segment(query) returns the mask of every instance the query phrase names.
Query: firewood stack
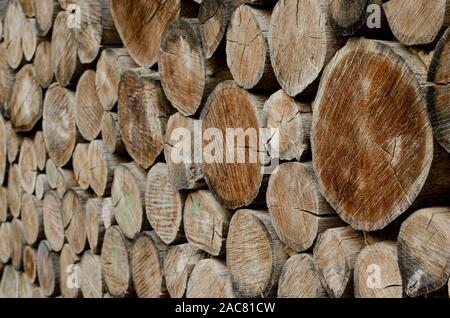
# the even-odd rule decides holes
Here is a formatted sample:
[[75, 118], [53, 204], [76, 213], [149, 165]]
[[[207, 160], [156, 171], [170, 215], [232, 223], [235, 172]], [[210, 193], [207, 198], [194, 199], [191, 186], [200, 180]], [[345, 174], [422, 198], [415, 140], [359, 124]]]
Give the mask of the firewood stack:
[[[166, 0], [9, 0], [0, 3], [0, 297], [362, 297], [448, 297], [450, 268], [450, 27], [450, 1], [443, 0]], [[232, 141], [243, 140], [243, 146], [227, 146], [210, 131], [226, 133], [231, 128], [242, 132], [231, 137]], [[175, 160], [179, 150], [180, 130], [190, 133], [180, 161]], [[261, 134], [253, 141], [248, 130], [261, 131], [265, 128], [277, 132], [264, 140]], [[271, 174], [262, 172], [268, 164], [259, 153], [280, 164]], [[227, 152], [244, 153], [244, 162], [230, 161]], [[196, 161], [199, 145], [204, 157]], [[224, 155], [228, 160], [211, 160]]]

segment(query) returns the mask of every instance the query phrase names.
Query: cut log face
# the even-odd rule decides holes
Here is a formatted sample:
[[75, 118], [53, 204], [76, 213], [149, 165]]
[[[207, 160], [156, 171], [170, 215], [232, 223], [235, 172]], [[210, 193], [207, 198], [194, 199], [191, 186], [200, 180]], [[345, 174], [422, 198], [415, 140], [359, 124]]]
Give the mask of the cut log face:
[[271, 11], [266, 9], [259, 9], [245, 5], [239, 7], [234, 13], [230, 21], [226, 39], [226, 47], [227, 63], [230, 69], [232, 75], [237, 84], [247, 89], [256, 88], [267, 88], [279, 87], [270, 63], [270, 58], [268, 40], [269, 27]]
[[[192, 118], [183, 116], [182, 114], [177, 112], [169, 118], [167, 125], [165, 134], [164, 157], [169, 170], [169, 175], [170, 181], [178, 190], [199, 188], [204, 185], [203, 178], [203, 174], [200, 163], [195, 163], [195, 134], [199, 132], [195, 130], [196, 121]], [[190, 153], [186, 154], [183, 153], [184, 147], [183, 149], [184, 143], [180, 142], [180, 137], [185, 138], [188, 136], [180, 135], [178, 132], [182, 129], [191, 134], [189, 141], [191, 142]]]
[[146, 178], [145, 171], [134, 163], [127, 164], [123, 164], [116, 168], [111, 193], [112, 205], [114, 213], [114, 217], [123, 233], [128, 239], [135, 239], [139, 232], [145, 227], [144, 212], [145, 182]]
[[42, 89], [35, 75], [34, 67], [30, 64], [27, 64], [17, 73], [10, 100], [10, 110], [11, 122], [16, 131], [31, 131], [42, 115], [42, 104], [43, 94]]
[[319, 236], [318, 240], [314, 248], [314, 258], [318, 265], [322, 282], [328, 293], [332, 297], [337, 298], [353, 296], [353, 275], [354, 265], [357, 257], [364, 244], [364, 238], [361, 232], [356, 231], [349, 227], [340, 227], [327, 230]]
[[354, 271], [354, 280], [355, 296], [358, 298], [403, 298], [403, 292], [402, 279], [398, 263], [397, 250], [397, 246], [395, 242], [385, 241], [368, 246], [362, 249], [356, 260]]
[[449, 278], [450, 272], [449, 266], [450, 262], [450, 208], [446, 207], [440, 208], [430, 208], [421, 210], [416, 212], [412, 215], [402, 224], [398, 240], [398, 257], [400, 270], [405, 288], [406, 294], [411, 297], [415, 297], [438, 290], [445, 286]]
[[60, 251], [64, 243], [64, 227], [62, 217], [62, 207], [60, 199], [55, 191], [50, 191], [45, 194], [43, 206], [44, 220], [44, 230], [46, 238], [52, 250], [56, 251]]
[[8, 105], [13, 87], [15, 79], [14, 72], [9, 66], [7, 62], [7, 56], [6, 45], [4, 41], [0, 46], [0, 109], [1, 113], [5, 116], [9, 116], [9, 105]]
[[65, 244], [60, 254], [59, 261], [60, 280], [59, 282], [61, 295], [65, 298], [78, 298], [80, 295], [80, 291], [79, 284], [77, 285], [79, 278], [79, 269], [76, 268], [81, 258], [75, 254], [70, 244]]
[[[261, 172], [262, 164], [258, 150], [260, 141], [259, 130], [261, 126], [261, 116], [264, 97], [254, 95], [239, 87], [233, 82], [227, 81], [218, 85], [214, 92], [210, 95], [201, 115], [203, 136], [208, 136], [203, 138], [203, 152], [214, 149], [215, 158], [204, 158], [202, 165], [205, 178], [209, 188], [216, 198], [224, 207], [232, 209], [249, 205], [257, 198], [262, 182], [262, 176]], [[225, 133], [227, 129], [233, 129], [243, 130], [242, 134], [248, 134], [250, 138], [242, 138], [238, 135], [238, 140], [243, 139], [240, 144], [229, 145], [225, 148], [223, 137], [218, 140], [216, 135], [211, 133], [210, 128]], [[243, 152], [244, 162], [239, 163], [239, 156]]]
[[11, 237], [11, 227], [9, 222], [4, 223], [0, 224], [0, 262], [4, 264], [8, 263], [9, 259], [10, 261], [11, 253], [10, 239]]
[[111, 196], [103, 199], [102, 208], [102, 215], [103, 223], [105, 227], [105, 229], [107, 229], [112, 226], [117, 224], [115, 218], [113, 211], [112, 200]]
[[122, 74], [129, 69], [138, 67], [137, 65], [130, 56], [126, 48], [108, 48], [103, 51], [97, 64], [96, 79], [96, 90], [100, 101], [105, 110], [111, 110], [118, 101], [118, 97], [119, 85]]
[[164, 275], [166, 287], [168, 292], [172, 298], [181, 298], [185, 296], [190, 275], [196, 265], [203, 259], [207, 257], [207, 254], [188, 243], [184, 243], [184, 244], [173, 246], [168, 249], [164, 261]]
[[148, 68], [154, 65], [158, 59], [161, 37], [169, 22], [177, 17], [180, 12], [180, 0], [169, 0], [162, 3], [151, 1], [133, 1], [111, 0], [111, 11], [118, 32], [123, 42], [129, 51], [134, 60], [142, 67]]
[[24, 236], [23, 223], [18, 219], [14, 219], [11, 223], [11, 235], [10, 239], [11, 249], [11, 262], [14, 268], [19, 271], [23, 268], [22, 263], [23, 250], [26, 244]]
[[131, 279], [130, 260], [130, 248], [131, 243], [123, 237], [122, 233], [117, 226], [113, 226], [106, 231], [102, 248], [101, 257], [102, 269], [103, 277], [109, 292], [112, 296], [117, 297], [131, 296], [134, 291]]
[[21, 272], [19, 275], [18, 289], [19, 297], [19, 298], [28, 299], [32, 297], [33, 284], [28, 280], [25, 273]]
[[163, 136], [165, 129], [165, 124], [168, 118], [173, 111], [169, 103], [166, 99], [156, 74], [149, 70], [141, 69], [134, 69], [124, 73], [120, 82], [118, 108], [119, 124], [122, 139], [129, 154], [139, 165], [146, 169], [153, 165], [156, 158], [163, 150], [164, 144]]
[[7, 155], [7, 127], [4, 120], [3, 116], [0, 115], [0, 184], [3, 184], [5, 180], [6, 173], [9, 166], [8, 164]]
[[22, 201], [21, 218], [23, 224], [24, 230], [24, 237], [27, 244], [32, 245], [44, 238], [45, 234], [44, 232], [43, 211], [43, 202], [37, 199], [34, 195], [27, 193], [23, 195]]
[[199, 262], [192, 271], [188, 284], [186, 295], [187, 298], [235, 298], [236, 296], [233, 290], [233, 284], [230, 272], [223, 261], [216, 259], [206, 259]]
[[23, 261], [24, 273], [25, 273], [28, 280], [32, 283], [34, 283], [37, 279], [37, 251], [33, 248], [31, 246], [27, 246], [24, 248], [23, 257]]
[[82, 75], [78, 83], [76, 91], [76, 100], [74, 112], [77, 126], [84, 139], [91, 141], [97, 138], [100, 133], [101, 127], [101, 122], [104, 110], [97, 95], [95, 81], [96, 73], [92, 70], [87, 70]]
[[85, 216], [86, 212], [85, 207], [87, 199], [92, 196], [89, 193], [81, 191], [75, 191], [71, 189], [65, 193], [62, 199], [62, 219], [64, 228], [65, 236], [75, 254], [79, 254], [85, 249], [87, 241], [86, 235]]
[[302, 161], [309, 156], [310, 150], [310, 135], [312, 116], [311, 106], [305, 103], [301, 103], [296, 101], [281, 90], [279, 90], [268, 99], [264, 106], [264, 127], [268, 129], [276, 129], [278, 133], [278, 138], [271, 138], [267, 145], [270, 155], [287, 161], [293, 160]]
[[89, 150], [89, 144], [85, 143], [78, 143], [75, 148], [72, 158], [72, 162], [74, 174], [78, 184], [81, 189], [86, 190], [89, 188], [90, 182], [89, 184], [90, 169], [89, 154], [88, 156]]
[[20, 177], [21, 185], [24, 191], [30, 194], [34, 192], [37, 174], [37, 161], [34, 143], [34, 140], [30, 138], [24, 138], [21, 147], [18, 166], [19, 164]]
[[43, 88], [47, 88], [52, 83], [54, 76], [52, 66], [51, 41], [42, 41], [38, 46], [36, 50], [34, 64], [35, 71], [36, 77]]
[[23, 138], [23, 136], [18, 134], [12, 126], [10, 121], [6, 123], [7, 137], [7, 141], [8, 161], [11, 165], [15, 162], [19, 155], [19, 152], [20, 148]]
[[448, 17], [450, 10], [450, 6], [447, 0], [430, 1], [424, 0], [413, 1], [397, 0], [390, 0], [383, 4], [383, 8], [385, 12], [390, 28], [397, 39], [405, 45], [413, 45], [428, 44], [434, 41], [441, 29], [449, 25], [449, 21]]
[[18, 293], [19, 275], [18, 273], [12, 266], [8, 265], [9, 266], [5, 266], [0, 284], [0, 296], [3, 298], [18, 298], [19, 294]]
[[231, 220], [227, 239], [226, 248], [227, 265], [232, 276], [234, 285], [241, 297], [266, 297], [276, 292], [279, 277], [287, 257], [284, 247], [272, 227], [269, 214], [264, 211], [244, 210], [240, 210], [236, 212]]
[[59, 283], [60, 279], [59, 262], [59, 254], [54, 252], [52, 250], [48, 241], [41, 241], [38, 248], [37, 257], [37, 269], [39, 282], [41, 290], [44, 296], [48, 297], [59, 294]]
[[2, 223], [6, 222], [9, 216], [7, 193], [7, 188], [5, 187], [0, 187], [0, 223]]
[[[416, 78], [403, 59], [386, 45], [365, 39], [351, 41], [337, 54], [324, 73], [316, 100], [313, 106], [312, 143], [313, 162], [322, 193], [330, 204], [343, 219], [357, 229], [372, 231], [383, 228], [408, 209], [423, 187], [428, 176], [433, 159], [433, 134], [426, 110], [426, 100]], [[353, 80], [339, 80], [344, 78]], [[388, 89], [391, 93], [385, 94]]]
[[158, 237], [154, 231], [141, 233], [131, 247], [131, 271], [134, 285], [138, 298], [158, 298], [164, 296], [166, 291], [163, 276], [163, 261], [166, 253], [167, 247]]
[[343, 223], [326, 201], [319, 191], [316, 178], [313, 171], [311, 162], [307, 163], [287, 163], [280, 165], [270, 178], [266, 196], [267, 205], [271, 216], [273, 226], [279, 238], [289, 247], [298, 252], [302, 252], [312, 247], [318, 235], [329, 228], [343, 225]]
[[52, 159], [48, 159], [46, 163], [46, 165], [45, 169], [49, 185], [51, 189], [56, 189], [59, 174], [58, 169]]
[[239, 4], [237, 0], [205, 0], [200, 3], [198, 18], [200, 25], [200, 33], [205, 53], [205, 58], [211, 58], [218, 49], [224, 38], [232, 14], [238, 4]]
[[313, 257], [309, 254], [299, 254], [293, 256], [288, 259], [283, 268], [280, 278], [278, 290], [278, 298], [328, 298], [328, 295], [320, 280], [320, 276], [318, 267]]
[[146, 182], [145, 199], [145, 206], [147, 218], [152, 227], [164, 243], [168, 244], [179, 241], [183, 236], [182, 220], [185, 197], [170, 183], [167, 165], [163, 163], [158, 163], [149, 170]]
[[28, 17], [31, 18], [35, 16], [35, 8], [34, 3], [37, 1], [35, 0], [19, 0], [19, 3], [22, 9], [24, 14]]
[[22, 199], [23, 191], [21, 184], [20, 175], [20, 170], [18, 165], [14, 164], [9, 167], [8, 176], [8, 186], [7, 190], [8, 206], [12, 216], [16, 218], [20, 217]]
[[54, 164], [58, 167], [64, 166], [71, 158], [77, 139], [77, 131], [74, 114], [75, 100], [75, 93], [55, 84], [47, 90], [44, 102], [43, 121], [43, 130], [44, 138], [49, 157], [53, 160]]
[[42, 200], [44, 197], [45, 193], [51, 189], [49, 184], [48, 182], [48, 178], [46, 174], [41, 174], [39, 175], [38, 175], [36, 180], [35, 195], [38, 200]]
[[[293, 1], [279, 1], [273, 11], [270, 22], [269, 38], [271, 62], [275, 74], [283, 90], [290, 96], [295, 96], [305, 91], [318, 77], [322, 70], [332, 58], [337, 49], [336, 39], [333, 31], [327, 20], [327, 14], [328, 0], [297, 0]], [[301, 11], [296, 9], [301, 7]]]
[[4, 34], [4, 38], [6, 45], [7, 55], [6, 55], [9, 66], [13, 69], [17, 69], [22, 65], [24, 60], [23, 56], [22, 43], [22, 30], [25, 18], [25, 16], [21, 7], [17, 1], [10, 1], [6, 13], [4, 23], [5, 27]]
[[434, 131], [435, 138], [446, 151], [450, 153], [450, 96], [450, 68], [449, 64], [450, 58], [450, 27], [440, 39], [433, 54], [428, 75], [428, 81], [435, 84], [431, 87], [430, 87], [428, 96], [430, 111], [430, 116]]
[[102, 211], [103, 203], [103, 198], [92, 198], [87, 200], [86, 207], [86, 214], [85, 223], [87, 235], [87, 239], [91, 250], [94, 254], [101, 250], [100, 249], [102, 245], [103, 241], [104, 234], [106, 229], [103, 223]]
[[109, 112], [105, 111], [102, 118], [101, 126], [101, 130], [102, 140], [107, 149], [110, 153], [127, 154], [125, 146], [123, 143], [121, 134], [120, 132], [117, 113]]
[[32, 61], [36, 51], [36, 49], [39, 43], [38, 41], [41, 41], [41, 38], [38, 37], [37, 32], [35, 19], [25, 19], [22, 32], [23, 32], [22, 37], [22, 47], [24, 56], [27, 61]]
[[46, 36], [52, 27], [54, 19], [55, 19], [56, 15], [60, 8], [57, 0], [37, 0], [39, 1], [34, 1], [34, 5], [36, 22], [37, 30], [39, 35], [43, 37]]
[[37, 169], [43, 171], [45, 168], [46, 163], [47, 159], [47, 155], [45, 145], [44, 137], [42, 131], [37, 131], [34, 137], [34, 148], [36, 156], [36, 161]]
[[198, 190], [200, 191], [190, 193], [186, 200], [183, 217], [184, 230], [186, 238], [191, 245], [207, 252], [212, 255], [217, 256], [225, 253], [225, 243], [230, 221], [233, 211], [223, 208], [210, 192], [205, 190]]
[[92, 254], [90, 251], [86, 251], [83, 255], [81, 259], [80, 268], [80, 275], [81, 291], [84, 298], [102, 298], [105, 288], [102, 278], [102, 271], [101, 256]]

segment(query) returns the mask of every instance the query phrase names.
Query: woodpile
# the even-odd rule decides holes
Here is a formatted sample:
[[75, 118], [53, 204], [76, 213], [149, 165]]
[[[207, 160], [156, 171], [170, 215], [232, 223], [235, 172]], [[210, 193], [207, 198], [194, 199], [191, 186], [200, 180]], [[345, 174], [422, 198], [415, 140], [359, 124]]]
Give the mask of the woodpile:
[[381, 298], [432, 297], [450, 293], [450, 4], [448, 0], [132, 0], [0, 0], [0, 298], [104, 298], [108, 297], [173, 298], [267, 298]]

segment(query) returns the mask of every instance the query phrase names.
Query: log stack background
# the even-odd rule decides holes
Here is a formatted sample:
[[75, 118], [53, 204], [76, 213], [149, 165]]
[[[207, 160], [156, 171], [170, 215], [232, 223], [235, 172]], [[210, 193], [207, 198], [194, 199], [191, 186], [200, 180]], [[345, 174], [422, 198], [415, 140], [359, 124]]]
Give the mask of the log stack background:
[[[450, 31], [450, 1], [441, 0], [256, 0], [135, 0], [12, 0], [0, 2], [0, 291], [0, 297], [414, 297], [448, 297], [450, 290]], [[175, 143], [172, 133], [181, 127], [193, 132], [200, 119], [206, 128], [279, 128], [279, 149], [269, 140], [265, 150], [282, 163], [269, 177], [261, 174], [262, 163], [176, 163], [171, 158]], [[381, 8], [379, 28], [368, 28], [374, 4]]]

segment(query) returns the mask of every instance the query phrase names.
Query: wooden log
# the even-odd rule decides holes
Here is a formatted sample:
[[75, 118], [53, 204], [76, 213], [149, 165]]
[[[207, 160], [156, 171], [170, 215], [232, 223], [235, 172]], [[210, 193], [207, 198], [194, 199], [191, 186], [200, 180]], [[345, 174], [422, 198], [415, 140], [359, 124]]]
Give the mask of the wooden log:
[[60, 279], [59, 283], [61, 296], [65, 298], [77, 298], [81, 296], [80, 285], [80, 271], [79, 267], [80, 257], [75, 253], [70, 244], [65, 244], [62, 249], [60, 254], [59, 261], [59, 265]]
[[19, 0], [19, 3], [22, 9], [22, 10], [26, 17], [33, 18], [35, 15], [35, 2], [38, 2], [35, 0]]
[[319, 269], [315, 260], [310, 254], [299, 254], [290, 257], [285, 264], [279, 280], [278, 295], [279, 298], [328, 298], [327, 292], [323, 286], [320, 278]]
[[278, 167], [276, 171], [272, 174], [270, 178], [266, 196], [267, 205], [271, 216], [273, 226], [280, 240], [296, 252], [302, 252], [307, 250], [312, 247], [318, 235], [329, 228], [345, 225], [320, 193], [312, 166], [312, 162], [307, 163], [285, 163]]
[[292, 160], [303, 161], [310, 156], [310, 135], [312, 116], [311, 106], [307, 103], [299, 102], [295, 100], [281, 90], [271, 95], [264, 105], [264, 117], [263, 124], [266, 129], [275, 129], [278, 134], [278, 138], [271, 138], [267, 145], [270, 155], [275, 158], [288, 161]]
[[21, 185], [24, 191], [29, 194], [34, 193], [37, 174], [37, 160], [35, 148], [33, 139], [27, 137], [22, 141], [19, 157], [18, 167], [19, 167]]
[[[287, 259], [287, 255], [281, 242], [278, 238], [271, 224], [270, 215], [264, 211], [247, 210], [243, 209], [236, 212], [231, 220], [226, 244], [227, 266], [230, 271], [236, 291], [241, 297], [266, 297], [271, 295], [276, 292], [279, 277], [281, 273], [283, 266]], [[268, 259], [267, 255], [272, 255]]]
[[22, 29], [25, 18], [25, 16], [21, 7], [17, 1], [10, 1], [7, 9], [4, 24], [4, 38], [6, 45], [7, 54], [6, 55], [9, 66], [13, 69], [18, 69], [24, 63], [24, 59], [22, 47]]
[[8, 192], [6, 187], [0, 187], [0, 223], [3, 223], [7, 221], [9, 217], [8, 202], [7, 195], [8, 197]]
[[17, 73], [11, 95], [9, 104], [10, 106], [10, 110], [11, 122], [16, 131], [23, 131], [27, 132], [32, 130], [37, 122], [42, 117], [42, 106], [43, 94], [42, 89], [35, 75], [34, 67], [30, 64], [27, 64]]
[[57, 252], [61, 250], [63, 246], [64, 242], [64, 227], [62, 217], [62, 207], [61, 200], [55, 191], [50, 191], [45, 194], [44, 199], [43, 205], [44, 225], [44, 230], [47, 241], [52, 250]]
[[37, 46], [35, 56], [34, 63], [35, 73], [36, 77], [40, 84], [44, 88], [48, 88], [54, 79], [54, 75], [52, 67], [52, 61], [51, 42], [44, 40]]
[[11, 247], [10, 243], [11, 231], [11, 226], [9, 222], [5, 222], [0, 224], [0, 262], [4, 264], [8, 263], [11, 257]]
[[145, 207], [147, 219], [154, 230], [165, 244], [177, 243], [183, 240], [184, 236], [182, 220], [184, 204], [186, 199], [184, 195], [175, 188], [170, 182], [168, 174], [168, 168], [166, 164], [162, 163], [156, 163], [150, 170], [147, 176], [145, 194]]
[[218, 51], [225, 38], [226, 31], [228, 27], [231, 16], [238, 5], [238, 0], [227, 0], [223, 1], [219, 0], [205, 0], [200, 4], [198, 17], [200, 25], [200, 33], [205, 53], [205, 57], [209, 59], [213, 56], [216, 51]]
[[190, 193], [187, 197], [184, 208], [183, 218], [184, 230], [186, 238], [191, 245], [200, 249], [214, 256], [219, 256], [225, 252], [225, 245], [229, 224], [233, 211], [223, 208], [210, 192], [206, 190], [198, 190], [200, 191]]
[[117, 166], [124, 162], [124, 159], [114, 155], [109, 152], [104, 144], [101, 140], [95, 140], [90, 143], [88, 151], [89, 165], [89, 182], [90, 186], [98, 196], [102, 196], [111, 192], [111, 187], [113, 180], [115, 170]]
[[440, 208], [429, 208], [420, 210], [411, 215], [401, 226], [398, 241], [398, 256], [400, 269], [406, 294], [411, 297], [415, 297], [437, 291], [444, 287], [449, 278], [450, 272], [449, 266], [450, 232], [450, 208], [446, 207]]
[[47, 150], [49, 156], [57, 167], [62, 167], [68, 163], [72, 155], [78, 136], [75, 120], [74, 112], [75, 102], [75, 94], [71, 91], [56, 84], [54, 84], [47, 90], [44, 102], [43, 119], [43, 130], [44, 138]]
[[57, 0], [61, 9], [66, 10], [67, 10], [69, 5], [72, 4], [76, 4], [76, 1], [78, 0]]
[[164, 134], [166, 122], [168, 118], [173, 111], [163, 92], [157, 73], [142, 68], [127, 71], [122, 76], [119, 88], [118, 113], [119, 126], [123, 141], [128, 152], [133, 159], [141, 166], [146, 169], [153, 165], [157, 156], [162, 152], [164, 145]]
[[19, 274], [12, 266], [8, 265], [4, 268], [0, 284], [0, 297], [3, 298], [18, 298], [19, 294], [18, 292]]
[[80, 190], [74, 173], [72, 169], [60, 168], [59, 167], [57, 175], [56, 192], [61, 199], [64, 195], [69, 189]]
[[147, 228], [148, 222], [144, 217], [145, 191], [146, 174], [144, 170], [138, 166], [133, 162], [119, 165], [115, 170], [111, 193], [112, 205], [115, 219], [126, 238], [135, 239], [139, 232]]
[[102, 140], [107, 150], [111, 153], [123, 154], [127, 154], [125, 146], [122, 140], [121, 132], [120, 132], [117, 113], [105, 111], [102, 118], [101, 125], [101, 130]]
[[101, 261], [103, 278], [110, 294], [115, 297], [134, 296], [134, 289], [131, 276], [130, 261], [130, 250], [131, 242], [124, 237], [118, 226], [113, 226], [106, 230], [103, 244], [101, 252]]
[[7, 191], [8, 205], [11, 215], [15, 218], [21, 217], [20, 216], [23, 191], [21, 184], [20, 175], [19, 165], [15, 164], [9, 167], [8, 176], [8, 184]]
[[13, 219], [11, 223], [11, 235], [10, 239], [11, 249], [11, 262], [13, 266], [17, 271], [22, 270], [23, 266], [22, 260], [23, 252], [26, 242], [25, 242], [23, 226], [21, 220], [17, 219]]
[[7, 139], [8, 132], [6, 124], [4, 118], [0, 114], [0, 186], [4, 183], [8, 168], [9, 167], [7, 158], [8, 154], [7, 145], [8, 144]]
[[62, 199], [62, 219], [64, 228], [65, 236], [74, 253], [79, 254], [84, 251], [87, 243], [85, 220], [85, 216], [86, 212], [85, 208], [87, 200], [92, 196], [91, 194], [83, 191], [77, 191], [70, 189], [64, 195]]
[[272, 6], [278, 1], [276, 0], [240, 0], [241, 3], [254, 5], [255, 6]]
[[97, 94], [102, 105], [105, 110], [110, 110], [114, 107], [118, 100], [119, 84], [122, 75], [126, 70], [138, 67], [138, 66], [130, 56], [126, 48], [108, 48], [103, 50], [98, 61], [95, 81]]
[[338, 48], [336, 37], [327, 19], [328, 0], [313, 1], [309, 0], [297, 0], [293, 1], [279, 1], [273, 11], [270, 23], [269, 38], [271, 62], [277, 79], [284, 91], [290, 96], [295, 96], [308, 90], [334, 55]]
[[35, 190], [35, 195], [38, 200], [42, 200], [44, 197], [45, 193], [51, 189], [49, 184], [48, 182], [48, 178], [46, 174], [40, 174], [37, 176]]
[[431, 1], [421, 0], [412, 2], [400, 0], [390, 0], [383, 4], [383, 8], [387, 18], [390, 28], [397, 39], [405, 45], [416, 45], [432, 43], [438, 35], [440, 31], [450, 25], [450, 5], [447, 0], [437, 1]]
[[158, 64], [158, 68], [161, 75], [161, 84], [168, 99], [175, 108], [181, 113], [186, 116], [190, 116], [196, 114], [201, 108], [209, 95], [217, 84], [225, 80], [231, 79], [228, 69], [223, 67], [223, 64], [218, 57], [208, 60], [205, 58], [200, 36], [199, 23], [197, 19], [177, 19], [170, 23], [162, 35], [161, 44], [161, 52]]
[[84, 298], [102, 298], [105, 288], [104, 283], [102, 279], [102, 269], [101, 256], [93, 254], [89, 251], [86, 251], [81, 258], [80, 269], [80, 275], [81, 291]]
[[[186, 117], [177, 112], [169, 118], [166, 128], [164, 146], [164, 155], [168, 170], [170, 181], [178, 190], [189, 189], [196, 189], [204, 186], [203, 173], [201, 167], [201, 163], [195, 162], [195, 157], [196, 135], [200, 132], [196, 131], [196, 127], [200, 127], [196, 121], [190, 117]], [[187, 155], [184, 152], [184, 146], [186, 141], [190, 141]], [[190, 139], [183, 134], [190, 133]]]
[[149, 68], [155, 64], [158, 60], [161, 37], [169, 22], [180, 15], [186, 2], [178, 0], [169, 0], [164, 2], [128, 1], [124, 2], [120, 0], [111, 0], [111, 11], [118, 33], [133, 59], [142, 67]]
[[[402, 47], [391, 43], [361, 39], [349, 41], [346, 47], [340, 50], [324, 72], [318, 94], [313, 106], [312, 145], [313, 162], [322, 194], [343, 220], [350, 224], [356, 229], [371, 231], [382, 229], [407, 210], [412, 205], [420, 207], [432, 204], [445, 204], [450, 186], [450, 180], [445, 172], [449, 169], [450, 157], [438, 144], [433, 145], [433, 134], [427, 111], [427, 105], [422, 86], [426, 72], [423, 63]], [[356, 51], [358, 56], [355, 61], [352, 57]], [[352, 74], [355, 70], [359, 73], [355, 78]], [[391, 93], [387, 95], [383, 93], [389, 88]], [[343, 82], [337, 78], [347, 78]]]
[[164, 275], [167, 290], [171, 298], [183, 298], [186, 294], [189, 278], [194, 268], [201, 260], [206, 258], [207, 254], [188, 243], [177, 245], [168, 248], [164, 260], [163, 277]]
[[58, 169], [52, 159], [48, 159], [46, 163], [46, 165], [45, 169], [49, 185], [51, 189], [56, 189], [57, 183], [58, 181], [59, 173]]
[[37, 279], [37, 250], [30, 246], [26, 246], [24, 249], [23, 254], [23, 261], [24, 273], [25, 273], [28, 280], [32, 283], [34, 283]]
[[14, 83], [15, 77], [14, 71], [9, 67], [7, 60], [7, 56], [6, 43], [4, 42], [0, 44], [0, 110], [1, 114], [5, 116], [9, 116], [9, 105], [8, 105], [13, 87]]
[[270, 22], [271, 10], [260, 8], [255, 8], [247, 5], [243, 5], [236, 9], [231, 18], [226, 38], [226, 48], [227, 64], [236, 83], [241, 86], [247, 89], [257, 88], [264, 89], [270, 89], [279, 87], [271, 65], [268, 41], [269, 26]]
[[450, 153], [450, 111], [448, 107], [450, 86], [450, 69], [447, 62], [450, 49], [450, 27], [440, 39], [432, 56], [427, 81], [434, 84], [428, 91], [428, 97], [431, 122], [433, 126], [435, 138], [446, 151]]
[[130, 253], [131, 257], [130, 263], [133, 282], [136, 293], [139, 298], [159, 298], [165, 296], [167, 292], [165, 286], [165, 282], [163, 278], [163, 263], [167, 248], [166, 244], [160, 240], [155, 231], [147, 231], [140, 234], [139, 235], [131, 247]]
[[10, 164], [15, 163], [19, 155], [19, 152], [23, 138], [23, 136], [17, 133], [13, 127], [12, 126], [11, 122], [7, 122], [6, 124], [7, 136], [7, 145], [8, 157], [8, 161]]
[[233, 290], [233, 284], [231, 275], [224, 261], [217, 259], [203, 259], [194, 268], [189, 279], [186, 294], [186, 298], [235, 298], [236, 294]]
[[35, 299], [46, 298], [42, 291], [43, 290], [39, 287], [34, 287], [33, 291], [32, 292], [32, 298]]
[[44, 137], [42, 131], [37, 131], [34, 137], [34, 149], [36, 156], [36, 161], [37, 169], [41, 171], [43, 171], [45, 168], [46, 163], [47, 159], [47, 155], [45, 145]]
[[100, 0], [96, 1], [84, 0], [77, 0], [76, 4], [79, 8], [80, 19], [80, 23], [79, 27], [75, 28], [75, 32], [78, 48], [78, 56], [82, 64], [92, 63], [97, 57], [102, 46], [121, 45], [122, 43], [114, 25], [114, 21], [112, 17], [110, 8], [111, 4], [111, 0]]
[[96, 74], [94, 70], [86, 70], [79, 80], [76, 91], [76, 100], [74, 112], [77, 126], [83, 138], [89, 141], [95, 140], [100, 133], [101, 127], [101, 122], [104, 111], [96, 92], [95, 80]]
[[86, 190], [89, 188], [90, 165], [88, 153], [89, 145], [88, 143], [78, 143], [75, 148], [72, 158], [72, 162], [74, 174], [78, 184], [81, 189]]
[[74, 29], [68, 28], [68, 17], [70, 13], [66, 11], [63, 11], [58, 13], [53, 25], [51, 44], [52, 67], [57, 81], [62, 87], [75, 83], [82, 74], [85, 68], [81, 64], [78, 58], [77, 49], [77, 43]]
[[110, 197], [106, 197], [108, 198], [103, 198], [102, 209], [102, 215], [103, 223], [105, 227], [105, 229], [107, 229], [112, 226], [117, 224], [114, 214], [112, 202], [112, 198]]
[[43, 39], [38, 37], [36, 24], [35, 18], [31, 19], [23, 19], [24, 26], [23, 24], [22, 43], [22, 48], [25, 60], [29, 62], [32, 61], [35, 55], [37, 47]]
[[18, 289], [19, 297], [19, 298], [28, 299], [32, 297], [33, 287], [34, 287], [32, 283], [27, 278], [25, 273], [21, 272], [19, 275]]
[[24, 234], [24, 239], [28, 245], [33, 245], [41, 240], [45, 237], [44, 229], [43, 212], [43, 201], [37, 199], [33, 194], [25, 193], [22, 198], [21, 219], [23, 224]]
[[103, 198], [92, 198], [87, 200], [86, 207], [86, 213], [85, 222], [87, 238], [91, 251], [96, 254], [100, 252], [103, 241], [104, 236], [106, 229], [104, 225], [102, 210], [103, 206]]
[[390, 241], [385, 241], [364, 247], [359, 254], [356, 260], [354, 270], [354, 287], [355, 297], [360, 298], [403, 298], [403, 290], [402, 279], [398, 263], [397, 250], [397, 246], [396, 242]]
[[57, 0], [38, 0], [34, 2], [35, 11], [35, 15], [37, 30], [39, 35], [43, 37], [48, 34], [52, 27], [57, 14], [61, 9], [59, 4]]
[[[224, 207], [232, 209], [250, 205], [257, 197], [263, 181], [261, 170], [263, 164], [259, 150], [261, 141], [259, 134], [262, 123], [262, 115], [263, 101], [267, 99], [262, 96], [252, 94], [237, 86], [234, 82], [227, 81], [218, 85], [210, 96], [201, 114], [203, 138], [203, 155], [207, 154], [203, 159], [202, 168], [207, 185], [216, 198]], [[225, 137], [217, 130], [224, 131], [234, 128], [235, 136], [227, 136], [225, 145]], [[228, 119], [224, 120], [225, 113]]]
[[341, 227], [329, 229], [320, 235], [314, 248], [314, 258], [319, 266], [322, 283], [330, 297], [337, 298], [353, 296], [353, 275], [354, 265], [357, 257], [364, 244], [364, 238], [361, 232], [355, 230], [350, 227]]
[[49, 242], [44, 240], [40, 242], [37, 253], [37, 267], [38, 279], [43, 296], [50, 297], [58, 294], [60, 290], [60, 283], [59, 285], [60, 277], [59, 258], [59, 254], [53, 251]]

